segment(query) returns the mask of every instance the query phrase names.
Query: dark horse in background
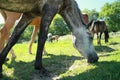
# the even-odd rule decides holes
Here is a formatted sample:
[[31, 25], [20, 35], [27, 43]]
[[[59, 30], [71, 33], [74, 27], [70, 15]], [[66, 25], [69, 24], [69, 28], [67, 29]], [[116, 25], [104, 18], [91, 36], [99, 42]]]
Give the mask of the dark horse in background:
[[41, 20], [40, 26], [41, 26], [38, 37], [38, 43], [36, 55], [35, 65], [35, 69], [40, 71], [39, 72], [39, 73], [45, 76], [49, 75], [48, 71], [43, 67], [42, 60], [42, 56], [43, 50], [47, 36], [49, 28], [49, 26], [51, 23], [54, 17], [57, 13], [61, 15], [64, 19], [68, 25], [70, 30], [71, 30], [73, 37], [73, 42], [74, 46], [87, 60], [87, 62], [92, 63], [96, 62], [98, 61], [98, 57], [96, 53], [95, 49], [93, 45], [91, 35], [88, 29], [87, 28], [86, 24], [84, 23], [82, 15], [79, 9], [75, 0], [0, 0], [0, 9], [8, 10], [11, 11], [16, 12], [23, 13], [21, 20], [19, 22], [15, 28], [8, 42], [5, 47], [2, 51], [0, 55], [0, 78], [2, 75], [2, 68], [7, 55], [11, 48], [15, 45], [18, 40], [20, 36], [29, 24], [34, 18], [39, 16], [42, 17]]
[[88, 22], [88, 27], [93, 37], [94, 37], [95, 32], [97, 36], [97, 44], [100, 45], [101, 45], [101, 38], [103, 32], [104, 34], [105, 43], [109, 42], [108, 41], [109, 35], [107, 27], [105, 21], [101, 20], [95, 20], [97, 21], [93, 20], [89, 23]]

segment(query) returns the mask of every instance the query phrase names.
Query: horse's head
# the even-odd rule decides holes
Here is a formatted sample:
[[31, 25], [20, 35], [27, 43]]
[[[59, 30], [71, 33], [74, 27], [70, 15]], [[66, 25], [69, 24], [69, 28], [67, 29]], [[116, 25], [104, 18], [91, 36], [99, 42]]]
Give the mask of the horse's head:
[[69, 27], [72, 32], [73, 38], [73, 43], [76, 49], [86, 58], [87, 58], [87, 61], [91, 63], [96, 62], [98, 61], [98, 57], [96, 53], [95, 49], [92, 42], [93, 40], [93, 39], [90, 33], [89, 34], [89, 30], [87, 30], [87, 27], [83, 20], [82, 15], [79, 9], [78, 8], [78, 7], [75, 1], [73, 0], [67, 0], [64, 4], [63, 9], [61, 11], [61, 13], [60, 13], [67, 23]]
[[91, 62], [96, 62], [98, 59], [98, 57], [96, 53], [95, 49], [92, 42], [93, 40], [93, 38], [90, 32], [85, 28], [84, 29], [85, 25], [83, 28], [75, 29], [77, 30], [73, 31], [73, 43], [76, 49], [86, 58], [87, 58], [88, 62], [93, 63]]

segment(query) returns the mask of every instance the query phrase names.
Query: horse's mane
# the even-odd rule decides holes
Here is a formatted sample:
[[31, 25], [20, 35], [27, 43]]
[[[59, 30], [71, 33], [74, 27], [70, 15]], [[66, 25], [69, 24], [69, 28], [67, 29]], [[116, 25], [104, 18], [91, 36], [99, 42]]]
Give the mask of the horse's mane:
[[83, 25], [86, 25], [82, 17], [82, 13], [78, 6], [77, 2], [75, 0], [75, 4], [77, 8], [77, 11], [80, 11], [77, 13], [79, 13], [81, 21]]

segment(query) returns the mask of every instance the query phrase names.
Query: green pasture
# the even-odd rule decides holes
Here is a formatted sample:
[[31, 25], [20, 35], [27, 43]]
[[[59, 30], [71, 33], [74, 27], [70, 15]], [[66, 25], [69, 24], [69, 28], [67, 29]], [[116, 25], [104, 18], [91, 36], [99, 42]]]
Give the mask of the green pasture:
[[46, 69], [50, 71], [51, 77], [42, 77], [38, 74], [40, 73], [34, 69], [35, 55], [37, 44], [38, 43], [34, 43], [33, 46], [32, 50], [33, 54], [28, 54], [28, 47], [29, 43], [27, 42], [22, 43], [14, 45], [14, 50], [17, 56], [15, 59], [11, 58], [11, 54], [8, 55], [8, 56], [10, 60], [3, 65], [3, 74], [4, 76], [2, 80], [120, 80], [120, 34], [114, 33], [113, 32], [110, 36], [109, 43], [105, 44], [103, 38], [102, 41], [102, 46], [98, 46], [95, 38], [94, 43], [94, 44], [96, 51], [99, 56], [99, 62], [93, 64], [89, 64], [87, 63], [85, 58], [78, 53], [76, 49], [74, 49], [72, 43], [71, 38], [73, 38], [69, 35], [65, 36], [60, 38], [58, 42], [54, 41], [56, 42], [51, 43], [47, 42], [45, 46], [46, 50], [48, 53], [43, 55], [43, 64]]

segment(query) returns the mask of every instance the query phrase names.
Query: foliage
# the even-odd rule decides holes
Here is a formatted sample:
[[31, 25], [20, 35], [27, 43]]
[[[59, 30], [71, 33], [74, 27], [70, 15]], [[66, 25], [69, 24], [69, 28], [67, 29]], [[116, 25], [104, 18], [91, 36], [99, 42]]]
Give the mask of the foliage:
[[70, 32], [67, 25], [64, 20], [61, 16], [57, 14], [53, 20], [51, 24], [49, 32], [55, 35], [57, 34], [58, 35], [63, 35], [71, 33]]
[[100, 11], [100, 16], [98, 17], [103, 17], [105, 20], [108, 26], [110, 32], [111, 31], [115, 32], [119, 30], [120, 30], [120, 0], [118, 0], [112, 3], [111, 4], [107, 3], [103, 6], [101, 12]]
[[94, 9], [91, 10], [85, 9], [81, 12], [86, 13], [89, 15], [89, 21], [94, 20], [92, 19], [97, 20], [98, 19], [99, 13]]
[[32, 38], [31, 37], [33, 30], [34, 27], [31, 25], [29, 25], [23, 33], [22, 33], [20, 38], [18, 42], [21, 42], [28, 41]]

